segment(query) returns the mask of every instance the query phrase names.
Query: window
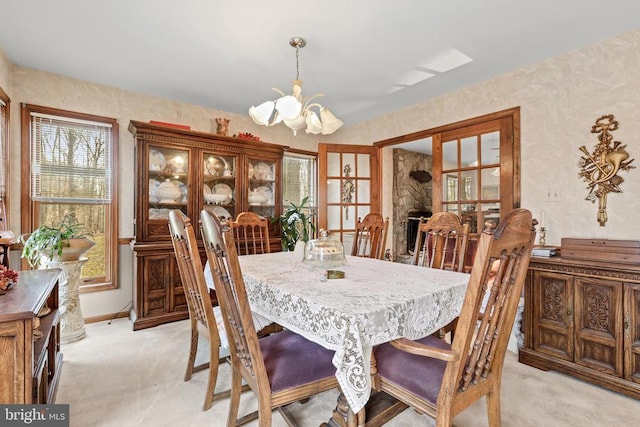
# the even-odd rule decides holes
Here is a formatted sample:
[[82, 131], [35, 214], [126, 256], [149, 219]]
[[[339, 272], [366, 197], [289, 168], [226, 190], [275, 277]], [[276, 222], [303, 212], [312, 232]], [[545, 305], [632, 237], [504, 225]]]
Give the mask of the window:
[[317, 224], [317, 156], [313, 154], [294, 151], [290, 151], [284, 154], [283, 163], [283, 193], [284, 211], [288, 208], [291, 203], [299, 205], [305, 197], [309, 197], [307, 204], [309, 215], [313, 215], [313, 222]]
[[24, 105], [22, 118], [23, 158], [30, 161], [23, 163], [23, 176], [29, 178], [22, 181], [23, 200], [29, 200], [28, 213], [23, 215], [23, 230], [32, 230], [43, 224], [60, 222], [69, 213], [90, 232], [96, 244], [87, 254], [89, 260], [82, 269], [82, 288], [96, 290], [115, 287], [117, 243], [116, 162], [118, 127], [116, 119], [29, 105]]
[[2, 88], [0, 88], [0, 231], [7, 229], [6, 204], [8, 172], [8, 168], [9, 164], [8, 159], [8, 146], [9, 142], [8, 138], [9, 116], [9, 108], [10, 102], [9, 98]]

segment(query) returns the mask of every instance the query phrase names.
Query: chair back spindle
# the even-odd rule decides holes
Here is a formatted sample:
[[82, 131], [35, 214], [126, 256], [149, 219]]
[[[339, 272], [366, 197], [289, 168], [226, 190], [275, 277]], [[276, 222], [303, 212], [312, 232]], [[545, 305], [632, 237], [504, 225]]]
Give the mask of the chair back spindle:
[[469, 231], [469, 224], [461, 222], [459, 216], [452, 212], [438, 212], [426, 221], [419, 224], [414, 252], [414, 264], [426, 267], [456, 271], [464, 271], [464, 263], [468, 247]]
[[351, 255], [353, 256], [374, 258], [383, 260], [385, 249], [389, 222], [389, 218], [383, 219], [382, 215], [375, 213], [369, 213], [362, 220], [358, 220], [355, 231]]
[[241, 212], [231, 224], [233, 230], [236, 247], [238, 254], [242, 255], [247, 254], [255, 254], [270, 253], [268, 222], [266, 218], [260, 216], [253, 212]]

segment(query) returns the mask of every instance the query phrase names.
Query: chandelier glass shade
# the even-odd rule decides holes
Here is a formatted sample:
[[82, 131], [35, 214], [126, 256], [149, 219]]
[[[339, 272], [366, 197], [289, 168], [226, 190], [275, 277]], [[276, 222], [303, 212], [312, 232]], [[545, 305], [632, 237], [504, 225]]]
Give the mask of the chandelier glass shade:
[[306, 40], [299, 37], [293, 37], [290, 41], [290, 45], [296, 48], [296, 78], [293, 82], [292, 95], [286, 95], [281, 89], [271, 88], [281, 96], [273, 101], [267, 101], [257, 106], [252, 106], [249, 110], [249, 115], [257, 125], [272, 126], [282, 122], [293, 131], [295, 136], [299, 130], [304, 129], [306, 133], [327, 135], [333, 133], [342, 126], [343, 122], [334, 116], [328, 109], [317, 103], [311, 103], [312, 100], [324, 94], [316, 94], [308, 98], [302, 97], [302, 85], [303, 81], [299, 79], [299, 49], [306, 45]]

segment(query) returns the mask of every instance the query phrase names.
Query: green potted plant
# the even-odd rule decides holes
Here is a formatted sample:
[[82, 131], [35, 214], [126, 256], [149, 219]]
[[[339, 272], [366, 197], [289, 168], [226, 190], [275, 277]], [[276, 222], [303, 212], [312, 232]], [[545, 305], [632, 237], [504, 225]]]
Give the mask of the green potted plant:
[[283, 214], [273, 219], [273, 222], [279, 221], [282, 229], [281, 238], [282, 236], [282, 249], [288, 251], [293, 251], [298, 240], [306, 242], [312, 237], [316, 229], [312, 220], [313, 214], [307, 214], [310, 209], [306, 205], [309, 200], [308, 196], [303, 199], [299, 205], [290, 202], [290, 205]]
[[26, 259], [31, 267], [35, 267], [39, 265], [43, 256], [45, 256], [53, 261], [70, 261], [77, 260], [96, 243], [89, 239], [90, 233], [86, 232], [83, 225], [78, 223], [73, 215], [67, 214], [61, 222], [50, 225], [42, 225], [30, 234], [24, 234], [20, 236], [20, 240], [23, 244], [22, 258]]

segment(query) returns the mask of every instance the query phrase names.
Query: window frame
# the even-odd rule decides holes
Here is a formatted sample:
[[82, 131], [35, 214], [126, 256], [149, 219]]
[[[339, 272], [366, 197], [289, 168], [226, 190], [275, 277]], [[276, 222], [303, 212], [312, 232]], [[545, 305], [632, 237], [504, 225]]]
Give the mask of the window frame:
[[[289, 202], [285, 198], [286, 191], [285, 190], [286, 182], [284, 177], [285, 171], [285, 157], [313, 158], [314, 162], [314, 174], [312, 186], [311, 202], [308, 206], [308, 211], [312, 216], [312, 221], [317, 231], [318, 221], [318, 186], [319, 188], [318, 179], [318, 153], [304, 150], [290, 148], [283, 153], [282, 168], [282, 190], [283, 198], [282, 196], [283, 213], [289, 206]], [[314, 236], [309, 238], [316, 238]]]
[[9, 227], [9, 208], [8, 185], [10, 164], [9, 157], [9, 137], [10, 115], [10, 99], [6, 92], [0, 86], [0, 100], [4, 105], [0, 105], [4, 112], [4, 119], [0, 126], [0, 171], [4, 185], [0, 184], [0, 221], [4, 221], [4, 224], [0, 224], [0, 230], [7, 230]]
[[[110, 204], [104, 203], [107, 215], [105, 227], [105, 233], [109, 233], [110, 239], [109, 245], [105, 247], [106, 256], [105, 265], [106, 275], [103, 280], [91, 280], [83, 281], [80, 286], [80, 293], [118, 289], [118, 200], [118, 148], [119, 128], [117, 119], [84, 113], [29, 104], [22, 104], [21, 125], [21, 137], [22, 157], [21, 174], [23, 178], [21, 182], [21, 204], [22, 208], [21, 223], [21, 229], [27, 232], [36, 228], [42, 202], [31, 200], [31, 142], [32, 128], [31, 124], [32, 114], [41, 114], [59, 117], [65, 119], [98, 122], [111, 126], [112, 154], [112, 168], [111, 172], [112, 196]], [[21, 268], [28, 268], [24, 260]]]

